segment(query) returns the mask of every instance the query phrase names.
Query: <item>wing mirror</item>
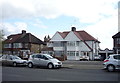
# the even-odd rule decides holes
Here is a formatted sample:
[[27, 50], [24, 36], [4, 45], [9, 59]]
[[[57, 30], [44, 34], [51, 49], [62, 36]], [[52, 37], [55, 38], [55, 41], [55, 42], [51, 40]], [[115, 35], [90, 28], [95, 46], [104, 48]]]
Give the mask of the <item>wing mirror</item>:
[[13, 60], [13, 58], [10, 58], [10, 60]]

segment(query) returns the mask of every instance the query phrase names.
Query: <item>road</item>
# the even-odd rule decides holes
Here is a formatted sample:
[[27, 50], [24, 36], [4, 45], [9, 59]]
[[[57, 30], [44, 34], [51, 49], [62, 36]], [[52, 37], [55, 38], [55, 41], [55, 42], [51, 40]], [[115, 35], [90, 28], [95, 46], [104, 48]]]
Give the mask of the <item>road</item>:
[[[58, 69], [54, 69], [38, 68], [39, 67], [35, 68], [21, 67], [8, 67], [4, 66], [2, 69], [2, 80], [5, 81], [118, 81], [119, 75], [120, 72], [116, 71], [117, 72], [108, 72], [104, 70], [100, 69], [102, 68], [101, 62], [80, 62], [72, 61], [74, 62], [65, 61], [67, 62], [63, 62], [63, 68]], [[98, 68], [97, 66], [98, 64]], [[93, 68], [94, 67], [96, 68]]]

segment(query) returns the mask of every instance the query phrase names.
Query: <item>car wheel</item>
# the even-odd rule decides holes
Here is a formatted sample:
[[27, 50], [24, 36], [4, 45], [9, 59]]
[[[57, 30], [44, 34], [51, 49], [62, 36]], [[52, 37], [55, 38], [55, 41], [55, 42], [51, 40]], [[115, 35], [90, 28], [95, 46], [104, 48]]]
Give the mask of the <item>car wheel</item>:
[[17, 65], [16, 61], [15, 63], [14, 61], [13, 66], [16, 67]]
[[49, 63], [47, 67], [50, 69], [54, 68], [53, 64], [51, 63]]
[[33, 67], [33, 65], [30, 61], [30, 63], [28, 63], [28, 67], [31, 68]]
[[115, 69], [116, 68], [112, 65], [108, 65], [107, 68], [107, 69], [109, 72], [113, 72]]

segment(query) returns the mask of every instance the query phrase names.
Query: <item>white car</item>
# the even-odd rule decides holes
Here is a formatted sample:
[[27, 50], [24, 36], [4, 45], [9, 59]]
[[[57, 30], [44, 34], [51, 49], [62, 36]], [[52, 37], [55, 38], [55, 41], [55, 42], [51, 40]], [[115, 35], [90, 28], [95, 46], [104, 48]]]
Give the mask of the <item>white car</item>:
[[34, 66], [45, 66], [50, 69], [55, 68], [60, 68], [62, 66], [62, 62], [55, 58], [54, 58], [51, 56], [47, 54], [34, 54], [30, 55], [30, 56], [28, 60], [28, 67], [31, 68]]
[[89, 61], [89, 56], [85, 55], [81, 55], [80, 57], [80, 61], [83, 60], [85, 60]]
[[94, 55], [94, 60], [101, 60], [101, 55]]
[[117, 69], [117, 70], [120, 69], [120, 54], [111, 54], [113, 55], [109, 55], [104, 61], [103, 66], [104, 64], [104, 69], [106, 69], [111, 72]]

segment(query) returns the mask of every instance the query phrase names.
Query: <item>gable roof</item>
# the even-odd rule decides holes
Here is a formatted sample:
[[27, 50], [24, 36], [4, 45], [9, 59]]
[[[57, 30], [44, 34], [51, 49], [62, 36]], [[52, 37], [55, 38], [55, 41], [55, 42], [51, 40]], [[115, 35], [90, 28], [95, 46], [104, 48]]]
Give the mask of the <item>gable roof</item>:
[[[92, 36], [85, 31], [83, 30], [81, 31], [73, 31], [74, 33], [80, 40], [85, 41], [95, 41], [100, 42]], [[65, 38], [70, 32], [71, 31], [69, 31], [65, 32], [58, 32], [61, 36], [64, 40]]]
[[67, 36], [70, 31], [66, 32], [58, 32], [62, 37], [63, 39]]
[[120, 38], [120, 32], [116, 33], [113, 37], [112, 35], [112, 38]]
[[19, 34], [16, 34], [8, 36], [8, 38], [3, 42], [8, 43], [29, 43], [40, 44], [44, 44], [43, 41], [42, 41], [30, 33], [26, 33], [22, 34], [23, 33]]

